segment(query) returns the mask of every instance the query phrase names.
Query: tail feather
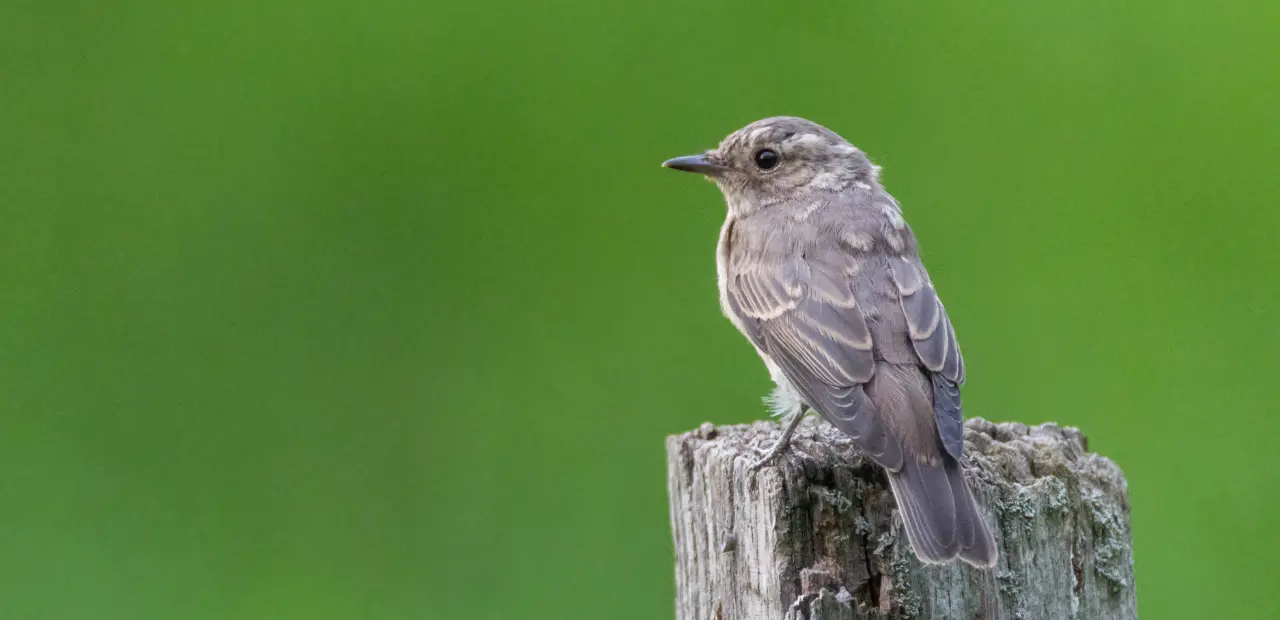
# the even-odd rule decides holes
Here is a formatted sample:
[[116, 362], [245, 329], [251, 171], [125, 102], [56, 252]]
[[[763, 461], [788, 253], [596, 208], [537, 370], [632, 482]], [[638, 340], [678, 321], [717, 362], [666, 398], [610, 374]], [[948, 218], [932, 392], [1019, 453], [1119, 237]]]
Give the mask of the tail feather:
[[958, 545], [955, 534], [956, 514], [953, 492], [945, 472], [940, 468], [921, 463], [917, 458], [910, 456], [904, 459], [903, 467], [897, 472], [888, 472], [889, 480], [911, 544], [917, 555], [922, 561], [930, 563], [943, 563], [955, 557], [958, 551]]
[[991, 568], [996, 564], [998, 557], [997, 545], [991, 531], [986, 525], [971, 490], [965, 480], [964, 474], [959, 462], [955, 459], [947, 458], [945, 463], [954, 496], [954, 502], [957, 508], [957, 536], [960, 547], [958, 555], [960, 559], [978, 568]]
[[973, 509], [973, 500], [969, 493], [961, 468], [956, 460], [947, 458], [943, 465], [952, 491], [953, 501], [956, 506], [956, 536], [959, 547], [962, 550], [973, 547], [977, 538], [977, 531], [980, 521], [977, 512]]
[[988, 528], [965, 481], [960, 464], [948, 454], [943, 454], [940, 466], [923, 463], [912, 457], [905, 457], [903, 467], [897, 472], [887, 472], [890, 482], [911, 546], [920, 560], [927, 563], [944, 563], [958, 556], [967, 563], [982, 568], [989, 568], [995, 564], [997, 557], [996, 545]]

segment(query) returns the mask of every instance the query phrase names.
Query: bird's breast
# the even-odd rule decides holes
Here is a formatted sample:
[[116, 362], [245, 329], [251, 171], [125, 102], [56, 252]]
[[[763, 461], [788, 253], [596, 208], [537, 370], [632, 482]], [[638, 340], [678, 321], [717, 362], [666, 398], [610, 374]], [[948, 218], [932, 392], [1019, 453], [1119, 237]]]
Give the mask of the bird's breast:
[[716, 252], [717, 278], [720, 305], [723, 313], [737, 329], [745, 334], [743, 322], [732, 309], [728, 296], [729, 263], [733, 240], [733, 229], [737, 219], [730, 213], [721, 228]]

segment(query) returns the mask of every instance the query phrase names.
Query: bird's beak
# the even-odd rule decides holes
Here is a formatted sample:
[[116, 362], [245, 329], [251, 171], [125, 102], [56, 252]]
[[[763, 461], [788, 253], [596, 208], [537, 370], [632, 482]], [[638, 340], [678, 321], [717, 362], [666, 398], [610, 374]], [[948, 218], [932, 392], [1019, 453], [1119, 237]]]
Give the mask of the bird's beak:
[[663, 162], [663, 167], [682, 171], [699, 173], [709, 175], [714, 175], [728, 171], [727, 167], [711, 162], [705, 154], [694, 155], [679, 157]]

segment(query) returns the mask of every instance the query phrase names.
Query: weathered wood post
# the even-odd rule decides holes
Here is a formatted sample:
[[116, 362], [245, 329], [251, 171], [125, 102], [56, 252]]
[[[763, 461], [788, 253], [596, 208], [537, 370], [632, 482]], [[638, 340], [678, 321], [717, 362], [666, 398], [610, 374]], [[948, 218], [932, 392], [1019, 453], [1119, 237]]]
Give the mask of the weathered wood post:
[[787, 453], [756, 473], [748, 465], [781, 432], [775, 423], [759, 422], [751, 425], [702, 428], [667, 440], [670, 511], [676, 554], [677, 616], [680, 620], [921, 619], [1127, 620], [1137, 618], [1126, 482], [1120, 469], [1110, 460], [1087, 452], [1086, 438], [1076, 429], [1047, 424], [1035, 427], [973, 419], [966, 421], [965, 461], [969, 481], [996, 532], [1001, 555], [997, 567], [985, 572], [957, 562], [942, 566], [922, 566], [911, 552], [883, 472], [836, 429], [811, 417], [801, 425]]

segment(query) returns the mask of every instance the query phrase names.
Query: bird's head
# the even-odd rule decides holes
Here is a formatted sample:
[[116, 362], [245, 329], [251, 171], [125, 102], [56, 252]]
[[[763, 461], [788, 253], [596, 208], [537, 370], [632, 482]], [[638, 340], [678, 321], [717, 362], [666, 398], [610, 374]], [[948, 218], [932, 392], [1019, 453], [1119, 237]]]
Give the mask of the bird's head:
[[845, 191], [859, 183], [870, 183], [876, 180], [878, 170], [861, 151], [833, 131], [806, 119], [794, 117], [773, 117], [756, 121], [727, 136], [717, 148], [701, 154], [675, 158], [664, 162], [664, 167], [703, 174], [719, 186], [732, 212], [742, 215], [786, 201], [801, 199], [812, 193]]

